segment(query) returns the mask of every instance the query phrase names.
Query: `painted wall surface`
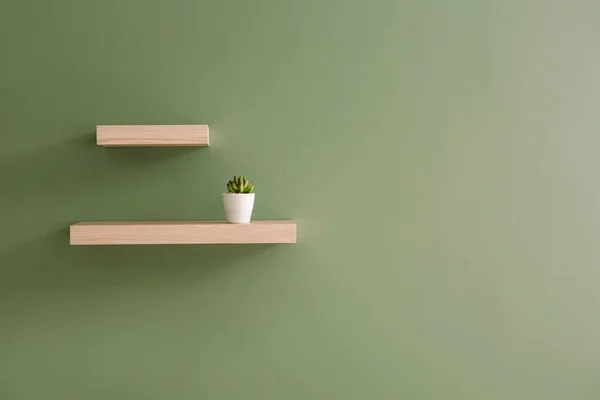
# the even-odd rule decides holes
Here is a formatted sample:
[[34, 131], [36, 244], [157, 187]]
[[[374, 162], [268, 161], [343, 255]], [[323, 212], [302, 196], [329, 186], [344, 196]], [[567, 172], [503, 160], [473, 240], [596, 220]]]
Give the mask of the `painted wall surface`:
[[[0, 400], [141, 399], [267, 399], [580, 400], [600, 398], [600, 245], [600, 156], [600, 2], [588, 0], [441, 1], [357, 0], [254, 1], [192, 0], [3, 0], [0, 7]], [[222, 219], [221, 193], [228, 177], [242, 173], [257, 181], [256, 218], [293, 218], [298, 222], [299, 243], [294, 246], [69, 247], [68, 225], [83, 220]], [[187, 124], [206, 123], [212, 127], [211, 149], [105, 149], [94, 145], [95, 124]]]

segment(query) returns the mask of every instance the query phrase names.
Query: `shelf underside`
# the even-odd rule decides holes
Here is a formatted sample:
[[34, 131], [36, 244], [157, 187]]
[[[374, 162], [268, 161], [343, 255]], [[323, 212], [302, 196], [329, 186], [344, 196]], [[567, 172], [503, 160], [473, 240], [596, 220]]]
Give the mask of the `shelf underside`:
[[209, 146], [209, 129], [208, 125], [98, 125], [96, 128], [97, 145], [108, 147], [157, 147], [196, 146]]
[[296, 243], [296, 225], [293, 221], [285, 220], [264, 220], [262, 221], [253, 221], [249, 224], [232, 224], [221, 221], [146, 221], [124, 222], [81, 222], [70, 226], [70, 245], [134, 245], [157, 244], [256, 244], [279, 243]]

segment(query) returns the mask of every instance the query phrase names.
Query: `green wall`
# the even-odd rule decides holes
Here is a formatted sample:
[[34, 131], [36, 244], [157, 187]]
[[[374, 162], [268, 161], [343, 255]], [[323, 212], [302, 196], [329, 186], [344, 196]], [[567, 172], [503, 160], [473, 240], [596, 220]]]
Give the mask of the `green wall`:
[[[0, 12], [0, 400], [143, 399], [274, 399], [579, 400], [600, 398], [600, 289], [599, 203], [600, 5], [592, 0], [503, 1], [215, 0], [2, 0]], [[298, 222], [299, 244], [278, 246], [69, 247], [68, 224], [83, 220], [223, 219], [220, 194], [228, 177], [241, 172], [257, 181], [256, 218], [293, 218]], [[94, 145], [95, 124], [181, 124], [209, 123], [212, 147], [203, 149], [106, 149]]]

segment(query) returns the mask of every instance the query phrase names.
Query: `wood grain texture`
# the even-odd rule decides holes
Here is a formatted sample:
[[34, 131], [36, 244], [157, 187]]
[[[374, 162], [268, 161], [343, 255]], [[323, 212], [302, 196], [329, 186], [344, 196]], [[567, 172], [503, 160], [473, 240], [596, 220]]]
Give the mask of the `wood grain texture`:
[[209, 146], [209, 129], [208, 125], [98, 125], [96, 128], [97, 145], [108, 147], [146, 147], [169, 146]]
[[113, 222], [81, 222], [70, 226], [70, 245], [132, 245], [155, 244], [248, 244], [271, 243], [296, 243], [296, 225], [293, 221], [285, 220], [265, 220], [263, 221], [254, 221], [250, 224], [230, 224], [223, 221], [167, 221]]

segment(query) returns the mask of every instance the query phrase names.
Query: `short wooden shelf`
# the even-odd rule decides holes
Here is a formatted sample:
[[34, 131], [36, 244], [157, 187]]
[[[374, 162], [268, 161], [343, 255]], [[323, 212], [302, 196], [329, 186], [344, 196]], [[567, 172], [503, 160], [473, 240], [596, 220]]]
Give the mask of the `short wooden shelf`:
[[209, 129], [208, 125], [98, 125], [96, 128], [97, 145], [108, 147], [151, 147], [174, 146], [209, 146]]
[[168, 244], [255, 244], [278, 243], [296, 243], [296, 225], [293, 221], [285, 220], [263, 220], [261, 221], [253, 221], [249, 224], [230, 224], [223, 221], [150, 221], [128, 222], [80, 222], [70, 226], [70, 245], [145, 245]]

